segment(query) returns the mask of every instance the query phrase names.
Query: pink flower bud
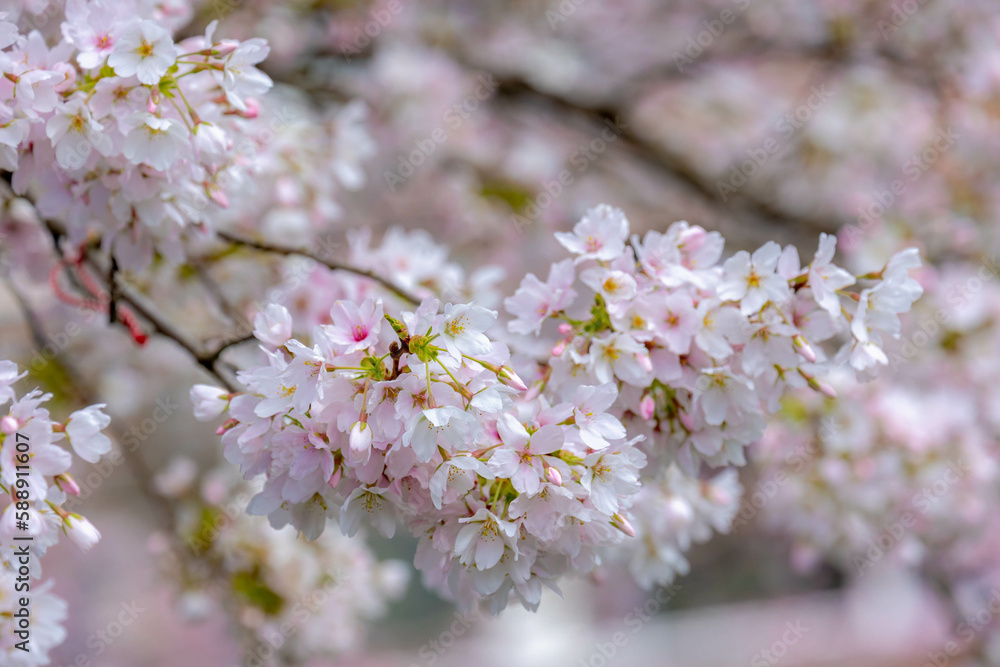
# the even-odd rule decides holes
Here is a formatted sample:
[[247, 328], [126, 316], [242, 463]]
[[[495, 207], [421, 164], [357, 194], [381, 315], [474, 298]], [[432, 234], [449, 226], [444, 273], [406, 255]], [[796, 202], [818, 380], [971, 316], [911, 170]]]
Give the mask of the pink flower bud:
[[513, 370], [508, 367], [504, 366], [499, 369], [498, 377], [503, 384], [522, 392], [527, 390], [527, 386]]
[[646, 373], [652, 373], [653, 369], [652, 363], [650, 357], [646, 354], [640, 354], [637, 358], [639, 364], [643, 369]]
[[19, 423], [17, 419], [9, 415], [0, 419], [0, 431], [7, 435], [15, 434], [19, 427]]
[[613, 515], [611, 523], [616, 528], [630, 537], [635, 537], [635, 530], [631, 523], [624, 517], [620, 514], [617, 513]]
[[811, 346], [801, 334], [796, 334], [793, 338], [793, 342], [798, 351], [805, 359], [811, 363], [815, 362], [817, 358], [815, 352]]
[[707, 234], [703, 228], [699, 227], [692, 227], [683, 231], [679, 236], [679, 244], [682, 245], [686, 252], [693, 252], [699, 249], [704, 244]]
[[57, 486], [68, 495], [79, 496], [80, 492], [80, 488], [73, 477], [68, 472], [55, 476], [54, 480]]
[[558, 469], [554, 467], [546, 465], [546, 476], [549, 481], [553, 484], [557, 486], [561, 486], [563, 482], [562, 476]]
[[236, 40], [226, 39], [213, 46], [213, 48], [217, 56], [222, 57], [228, 56], [238, 48], [240, 43]]
[[568, 336], [572, 333], [573, 329], [569, 323], [564, 322], [559, 324], [558, 329], [559, 333], [564, 336]]
[[552, 356], [556, 356], [556, 357], [560, 356], [564, 352], [567, 345], [567, 341], [562, 341], [554, 346], [552, 350]]
[[338, 466], [333, 472], [329, 480], [328, 479], [328, 484], [331, 488], [335, 488], [338, 485], [343, 473], [343, 466]]
[[216, 435], [222, 435], [227, 431], [233, 428], [239, 424], [238, 420], [231, 418], [228, 419], [219, 426], [216, 431]]
[[206, 188], [210, 199], [223, 208], [228, 208], [229, 202], [226, 193], [217, 187]]
[[246, 107], [246, 111], [238, 113], [241, 116], [251, 120], [258, 117], [260, 110], [260, 105], [258, 101], [252, 98], [248, 98], [243, 101]]
[[640, 401], [639, 408], [640, 417], [645, 420], [651, 420], [655, 413], [655, 402], [651, 394], [646, 393]]
[[356, 421], [352, 427], [349, 438], [349, 443], [351, 450], [358, 453], [362, 453], [368, 450], [371, 446], [373, 437], [372, 430], [365, 421]]
[[806, 375], [800, 372], [806, 379], [809, 387], [821, 393], [829, 398], [836, 398], [837, 394], [833, 387], [826, 383], [814, 377]]
[[835, 390], [832, 386], [825, 382], [821, 381], [817, 381], [819, 387], [819, 391], [829, 398], [837, 398], [837, 394]]

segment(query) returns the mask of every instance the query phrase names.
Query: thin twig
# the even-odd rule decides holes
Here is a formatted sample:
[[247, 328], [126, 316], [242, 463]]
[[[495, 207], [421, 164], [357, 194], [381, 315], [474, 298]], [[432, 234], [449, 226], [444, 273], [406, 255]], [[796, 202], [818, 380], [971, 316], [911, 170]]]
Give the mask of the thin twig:
[[305, 257], [321, 264], [332, 270], [347, 272], [370, 279], [378, 283], [404, 300], [414, 305], [419, 305], [421, 300], [411, 293], [387, 279], [371, 271], [332, 261], [324, 258], [308, 250], [283, 247], [244, 238], [220, 231], [216, 233], [219, 238], [233, 244], [269, 253], [287, 256], [291, 255]]
[[216, 365], [221, 349], [212, 353], [204, 353], [195, 344], [191, 342], [165, 318], [155, 311], [140, 293], [122, 280], [119, 275], [117, 282], [121, 300], [127, 303], [141, 316], [150, 323], [158, 334], [164, 337], [169, 338], [186, 350], [192, 358], [210, 374], [218, 380], [231, 392], [238, 391], [236, 385], [217, 371]]
[[212, 277], [207, 267], [200, 261], [192, 261], [191, 264], [198, 280], [207, 293], [214, 299], [220, 311], [231, 323], [237, 325], [241, 330], [252, 329], [243, 314], [236, 309], [226, 296], [218, 282]]
[[[162, 516], [162, 520], [171, 533], [175, 535], [175, 513], [168, 499], [156, 492], [153, 483], [153, 475], [141, 455], [132, 448], [121, 446], [125, 434], [112, 425], [110, 429], [127, 465], [135, 478], [140, 490]], [[68, 387], [63, 387], [72, 393], [81, 405], [100, 403], [100, 397], [87, 388], [87, 384], [83, 381], [78, 370], [60, 351], [56, 351], [55, 356], [63, 373], [68, 381]], [[40, 348], [47, 346], [48, 338], [36, 313], [19, 287], [8, 279], [6, 285], [18, 303], [36, 346]]]
[[[202, 352], [182, 334], [165, 318], [160, 316], [152, 307], [145, 303], [143, 297], [123, 280], [119, 272], [113, 272], [116, 279], [114, 287], [109, 286], [109, 292], [113, 289], [117, 292], [118, 300], [126, 303], [151, 324], [159, 335], [173, 340], [185, 350], [201, 366], [231, 392], [239, 391], [236, 385], [216, 370], [216, 364], [220, 354], [228, 345], [209, 353]], [[64, 234], [50, 219], [41, 220], [52, 236], [56, 252], [62, 257], [63, 253], [59, 243]], [[100, 275], [104, 273], [92, 259], [88, 258], [86, 263]], [[108, 276], [113, 274], [108, 270]]]
[[595, 125], [615, 124], [619, 139], [636, 157], [668, 174], [713, 207], [733, 210], [741, 208], [748, 213], [760, 218], [773, 220], [785, 226], [794, 227], [805, 226], [828, 232], [834, 231], [842, 225], [840, 221], [815, 217], [797, 217], [744, 189], [730, 199], [732, 205], [722, 201], [711, 180], [689, 164], [678, 154], [651, 140], [619, 121], [627, 116], [618, 105], [585, 105], [562, 95], [542, 90], [526, 80], [514, 77], [503, 77], [493, 74], [498, 83], [498, 94], [502, 99], [535, 101], [562, 117], [575, 115], [583, 117]]
[[118, 293], [116, 279], [118, 272], [118, 266], [117, 261], [112, 254], [110, 269], [108, 277], [109, 299], [108, 310], [109, 308], [109, 324], [114, 324], [117, 320], [117, 303]]

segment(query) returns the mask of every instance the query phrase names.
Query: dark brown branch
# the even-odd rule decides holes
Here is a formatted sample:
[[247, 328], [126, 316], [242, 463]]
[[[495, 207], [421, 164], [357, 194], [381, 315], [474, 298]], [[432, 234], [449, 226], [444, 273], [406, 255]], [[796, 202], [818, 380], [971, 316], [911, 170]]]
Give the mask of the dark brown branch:
[[[132, 448], [121, 446], [124, 434], [111, 426], [112, 434], [140, 490], [156, 509], [171, 534], [175, 534], [175, 513], [169, 501], [154, 490], [153, 476], [141, 455]], [[61, 352], [57, 351], [56, 355], [63, 373], [68, 381], [68, 386], [64, 388], [69, 390], [81, 405], [86, 405], [100, 402], [98, 396], [88, 389], [75, 366], [69, 362]], [[18, 303], [36, 346], [41, 348], [46, 346], [48, 338], [35, 311], [30, 306], [27, 299], [19, 287], [13, 281], [7, 280], [6, 284]]]
[[119, 275], [118, 282], [118, 288], [120, 292], [120, 298], [131, 307], [142, 317], [150, 323], [158, 334], [164, 337], [169, 338], [182, 347], [195, 361], [220, 382], [231, 392], [238, 391], [237, 387], [217, 370], [216, 363], [223, 349], [210, 353], [202, 352], [195, 344], [191, 342], [165, 318], [160, 316], [146, 301], [140, 293], [122, 280]]
[[109, 312], [109, 324], [114, 324], [117, 320], [117, 310], [118, 290], [117, 285], [118, 265], [116, 259], [112, 256], [110, 268], [107, 281], [109, 289], [109, 302], [108, 306]]
[[[724, 203], [713, 188], [711, 180], [690, 165], [679, 155], [643, 136], [624, 124], [618, 124], [620, 141], [642, 161], [664, 172], [715, 208], [740, 211], [788, 226], [805, 226], [822, 231], [833, 232], [841, 226], [841, 221], [815, 217], [797, 217], [748, 192], [744, 189]], [[517, 77], [502, 77], [495, 75], [498, 85], [498, 96], [513, 101], [529, 101], [552, 110], [555, 115], [562, 117], [566, 115], [581, 117], [596, 126], [603, 126], [607, 123], [617, 124], [624, 115], [618, 106], [586, 105], [559, 94], [541, 90], [525, 80]]]
[[[101, 270], [91, 258], [86, 261], [99, 275], [114, 275], [116, 279], [113, 287], [109, 285], [109, 293], [114, 290], [119, 300], [126, 303], [151, 324], [159, 335], [173, 340], [185, 350], [203, 368], [231, 392], [238, 390], [234, 383], [217, 371], [216, 364], [224, 347], [211, 353], [202, 352], [173, 326], [169, 321], [162, 317], [143, 301], [141, 295], [123, 281], [120, 273]], [[63, 258], [63, 253], [58, 241], [65, 235], [53, 221], [42, 219], [43, 223], [53, 237], [55, 251]]]

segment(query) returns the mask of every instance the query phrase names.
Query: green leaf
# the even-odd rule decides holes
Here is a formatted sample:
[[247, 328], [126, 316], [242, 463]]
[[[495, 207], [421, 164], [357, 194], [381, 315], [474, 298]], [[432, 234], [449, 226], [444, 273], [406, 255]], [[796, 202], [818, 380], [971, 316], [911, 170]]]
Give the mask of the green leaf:
[[258, 572], [240, 572], [233, 576], [232, 583], [234, 592], [252, 605], [260, 609], [267, 615], [277, 615], [281, 610], [284, 604], [284, 599], [259, 580]]

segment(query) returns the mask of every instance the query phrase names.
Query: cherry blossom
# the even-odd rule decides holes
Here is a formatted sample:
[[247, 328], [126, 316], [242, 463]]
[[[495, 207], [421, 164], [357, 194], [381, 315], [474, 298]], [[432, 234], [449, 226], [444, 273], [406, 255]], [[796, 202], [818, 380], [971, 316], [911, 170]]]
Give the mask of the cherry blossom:
[[[12, 613], [16, 611], [17, 597], [9, 594], [0, 596], [0, 631], [4, 632], [0, 646], [0, 660], [6, 664], [44, 664], [50, 650], [62, 642], [65, 636], [66, 603], [51, 593], [52, 581], [41, 582], [42, 571], [39, 561], [64, 533], [82, 550], [88, 550], [101, 539], [99, 530], [85, 517], [62, 508], [68, 495], [78, 495], [81, 490], [68, 472], [74, 457], [62, 446], [64, 437], [79, 457], [93, 463], [110, 450], [110, 441], [102, 432], [110, 423], [101, 403], [73, 412], [65, 423], [53, 421], [44, 405], [53, 397], [36, 389], [19, 396], [13, 384], [25, 376], [12, 361], [1, 360], [0, 368], [0, 488], [6, 501], [0, 514], [0, 545], [6, 554], [15, 553], [18, 546], [26, 543], [15, 540], [31, 536], [30, 587], [31, 649], [28, 655], [16, 648], [17, 638]], [[15, 558], [0, 559], [0, 583], [14, 590], [14, 578], [25, 575]]]

